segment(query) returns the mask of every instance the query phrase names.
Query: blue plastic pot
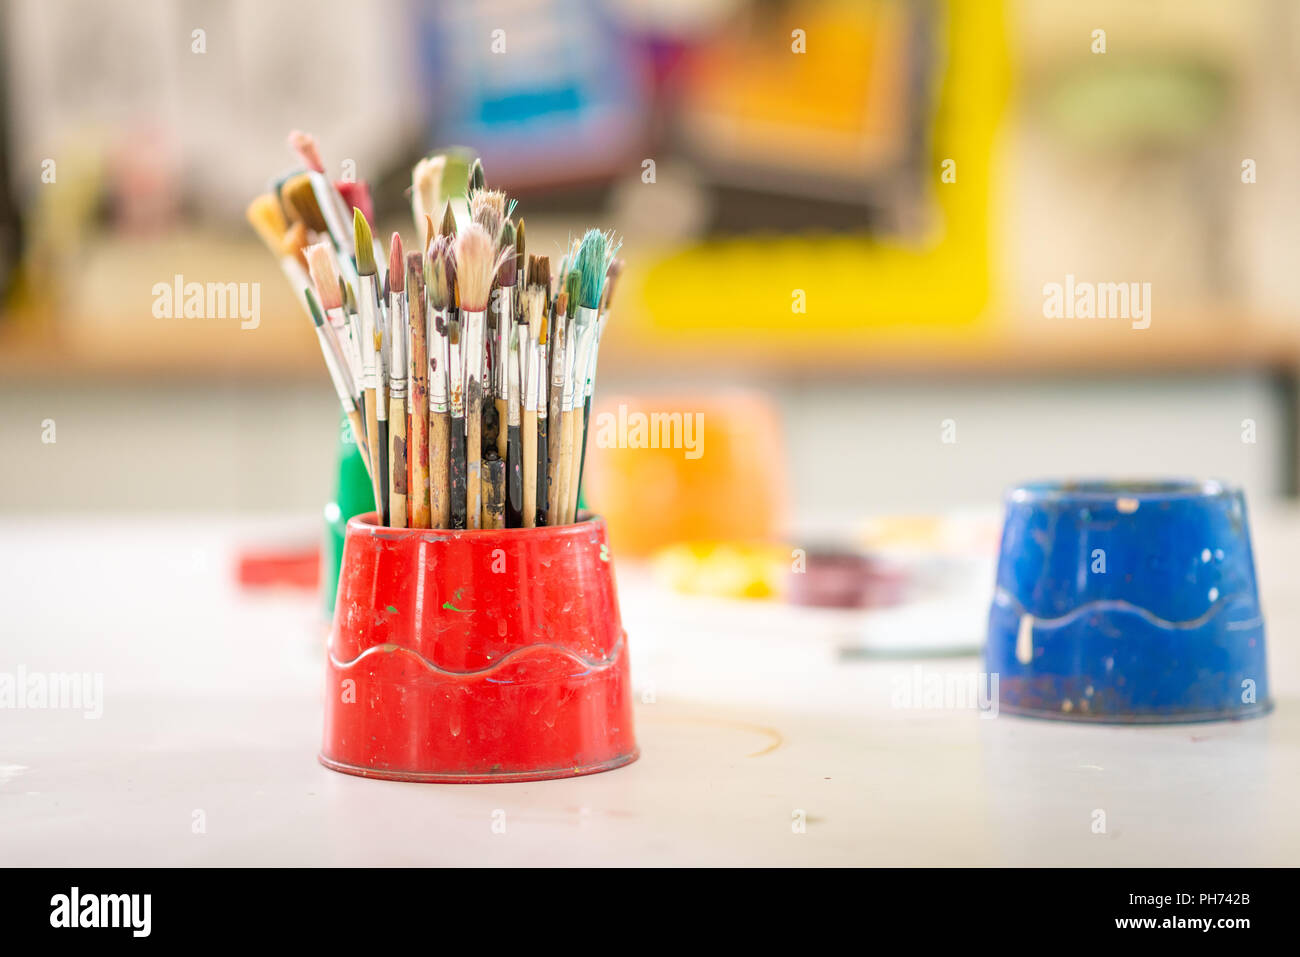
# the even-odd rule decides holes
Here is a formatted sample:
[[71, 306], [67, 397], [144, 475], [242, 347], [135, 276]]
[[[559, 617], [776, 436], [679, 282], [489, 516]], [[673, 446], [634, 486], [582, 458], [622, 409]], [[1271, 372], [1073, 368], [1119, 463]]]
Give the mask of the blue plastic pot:
[[1012, 713], [1064, 719], [1121, 722], [1180, 722], [1249, 717], [1269, 710], [1264, 627], [1259, 605], [1245, 502], [1241, 491], [1213, 481], [1079, 482], [1032, 482], [1009, 494], [986, 651], [986, 670], [998, 674], [999, 708]]

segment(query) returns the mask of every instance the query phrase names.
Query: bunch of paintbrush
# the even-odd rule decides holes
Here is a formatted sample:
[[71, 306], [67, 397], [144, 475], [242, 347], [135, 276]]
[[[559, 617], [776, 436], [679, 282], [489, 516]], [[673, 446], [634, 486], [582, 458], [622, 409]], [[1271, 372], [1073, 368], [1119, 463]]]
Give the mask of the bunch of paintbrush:
[[[422, 251], [406, 253], [399, 233], [393, 233], [386, 258], [372, 236], [368, 191], [363, 183], [330, 183], [312, 137], [296, 132], [289, 139], [304, 165], [250, 205], [249, 219], [277, 258], [314, 322], [325, 363], [370, 474], [382, 524], [399, 528], [499, 528], [567, 524], [576, 521], [599, 344], [621, 263], [610, 235], [593, 229], [572, 245], [554, 277], [548, 256], [527, 255], [524, 221], [513, 222], [514, 203], [500, 191], [486, 189], [481, 162], [471, 165], [466, 199], [441, 202], [443, 157], [424, 158], [412, 171], [412, 208]], [[462, 202], [465, 226], [459, 229], [452, 202]], [[436, 228], [432, 215], [441, 207], [443, 217]]]

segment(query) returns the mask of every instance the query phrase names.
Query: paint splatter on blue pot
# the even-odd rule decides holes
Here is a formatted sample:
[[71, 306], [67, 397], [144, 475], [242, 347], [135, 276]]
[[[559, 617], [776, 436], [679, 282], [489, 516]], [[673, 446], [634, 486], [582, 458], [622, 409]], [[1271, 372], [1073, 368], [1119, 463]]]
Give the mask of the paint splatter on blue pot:
[[1080, 481], [1030, 483], [1009, 492], [986, 653], [986, 670], [999, 675], [1000, 707], [1008, 712], [1063, 719], [1130, 722], [1175, 722], [1248, 717], [1270, 708], [1263, 621], [1259, 605], [1244, 496], [1240, 490], [1214, 481], [1109, 482]]

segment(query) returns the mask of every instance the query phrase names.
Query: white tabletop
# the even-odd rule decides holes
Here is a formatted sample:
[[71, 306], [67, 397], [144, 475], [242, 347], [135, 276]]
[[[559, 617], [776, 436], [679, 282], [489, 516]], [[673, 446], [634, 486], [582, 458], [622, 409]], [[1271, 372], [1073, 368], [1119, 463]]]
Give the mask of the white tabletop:
[[[619, 569], [623, 615], [631, 642], [641, 760], [617, 771], [564, 781], [476, 786], [409, 785], [353, 778], [319, 766], [324, 625], [315, 595], [240, 591], [232, 577], [237, 547], [274, 541], [274, 530], [248, 521], [9, 519], [0, 521], [0, 671], [103, 673], [103, 714], [97, 720], [69, 710], [0, 709], [0, 863], [14, 865], [335, 864], [1003, 864], [1296, 865], [1300, 857], [1300, 657], [1296, 650], [1300, 515], [1278, 513], [1254, 518], [1276, 711], [1252, 721], [1158, 727], [1087, 726], [1002, 716], [982, 719], [974, 710], [896, 708], [898, 690], [918, 675], [978, 672], [978, 658], [845, 660], [831, 628], [794, 610], [669, 597], [630, 564]], [[285, 522], [275, 528], [311, 535], [313, 521]]]

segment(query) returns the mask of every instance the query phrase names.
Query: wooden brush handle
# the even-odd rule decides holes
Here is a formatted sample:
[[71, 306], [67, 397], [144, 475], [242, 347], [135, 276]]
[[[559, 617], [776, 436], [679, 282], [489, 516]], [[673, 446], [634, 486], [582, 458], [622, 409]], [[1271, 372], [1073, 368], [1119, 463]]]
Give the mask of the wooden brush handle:
[[482, 461], [482, 493], [484, 516], [483, 527], [487, 529], [504, 529], [506, 525], [506, 462], [499, 458], [493, 457]]
[[430, 514], [431, 527], [443, 529], [450, 528], [449, 476], [450, 472], [450, 416], [446, 413], [432, 413], [429, 418], [429, 432], [430, 438], [428, 463]]
[[548, 424], [546, 417], [539, 414], [537, 430], [537, 464], [538, 481], [537, 496], [538, 507], [537, 524], [542, 525], [549, 524], [549, 516], [546, 510], [549, 495], [548, 468], [549, 461]]
[[449, 508], [449, 528], [463, 529], [468, 526], [466, 510], [468, 496], [466, 466], [466, 447], [465, 420], [461, 418], [451, 418], [450, 423], [450, 432], [449, 455], [450, 455], [448, 500]]
[[389, 425], [390, 437], [389, 473], [390, 479], [389, 493], [390, 525], [396, 528], [404, 528], [408, 526], [407, 503], [408, 494], [407, 449], [407, 420], [404, 397], [390, 397]]
[[570, 423], [571, 435], [570, 440], [572, 449], [569, 461], [569, 473], [566, 491], [568, 496], [565, 508], [565, 524], [573, 524], [576, 520], [576, 514], [581, 457], [584, 435], [583, 436], [582, 414], [580, 409], [574, 412]]
[[538, 449], [537, 428], [538, 412], [525, 409], [522, 413], [521, 432], [523, 480], [523, 527], [535, 527], [537, 510], [537, 457]]
[[561, 525], [570, 523], [567, 514], [571, 466], [574, 451], [572, 426], [574, 417], [572, 410], [565, 410], [560, 417], [560, 438], [556, 482], [556, 506], [552, 513], [556, 517], [550, 524]]
[[413, 387], [410, 399], [408, 449], [411, 480], [408, 490], [408, 510], [411, 528], [430, 528], [432, 524], [429, 461], [429, 420], [426, 391], [423, 378]]
[[482, 471], [481, 466], [482, 444], [482, 401], [481, 384], [471, 378], [468, 389], [466, 453], [466, 482], [467, 486], [466, 509], [467, 528], [477, 529], [482, 527]]
[[497, 397], [494, 402], [498, 420], [498, 429], [496, 439], [497, 452], [502, 461], [506, 461], [508, 454], [508, 439], [507, 400], [502, 397]]
[[379, 453], [377, 407], [376, 390], [368, 388], [364, 391], [364, 396], [366, 431], [366, 437], [375, 507], [379, 510], [383, 497], [380, 490], [381, 477]]

